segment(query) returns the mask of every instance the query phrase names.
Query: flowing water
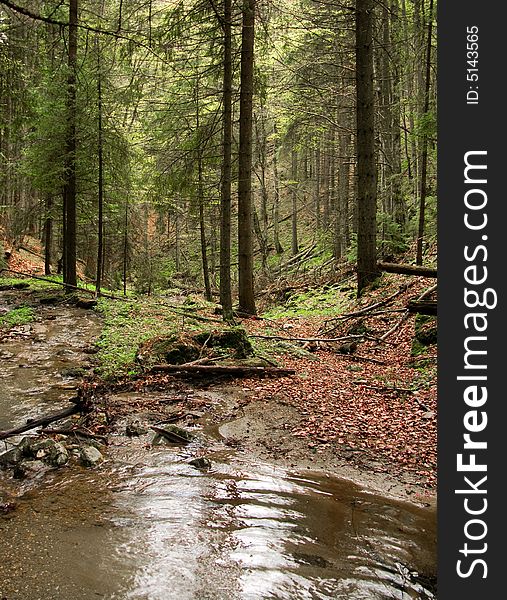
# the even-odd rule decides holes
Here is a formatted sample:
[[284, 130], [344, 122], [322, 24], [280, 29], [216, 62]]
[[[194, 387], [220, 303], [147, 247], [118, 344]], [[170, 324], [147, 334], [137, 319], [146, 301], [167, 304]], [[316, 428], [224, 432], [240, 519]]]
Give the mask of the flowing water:
[[[245, 459], [241, 454], [226, 448], [212, 432], [202, 431], [200, 440], [183, 449], [169, 446], [147, 446], [144, 439], [113, 436], [108, 459], [99, 469], [68, 468], [50, 473], [38, 486], [26, 489], [17, 509], [0, 520], [0, 598], [11, 600], [92, 600], [97, 598], [149, 600], [374, 599], [434, 598], [436, 535], [434, 511], [382, 497], [327, 474], [290, 471]], [[61, 396], [61, 367], [76, 358], [99, 327], [95, 319], [83, 310], [59, 309], [63, 317], [38, 324], [38, 343], [29, 338], [0, 344], [0, 352], [12, 357], [2, 361], [2, 391], [0, 395], [0, 427], [18, 425], [24, 415], [47, 411], [47, 404]], [[204, 441], [213, 466], [202, 471], [188, 464]], [[13, 486], [4, 476], [3, 485]]]

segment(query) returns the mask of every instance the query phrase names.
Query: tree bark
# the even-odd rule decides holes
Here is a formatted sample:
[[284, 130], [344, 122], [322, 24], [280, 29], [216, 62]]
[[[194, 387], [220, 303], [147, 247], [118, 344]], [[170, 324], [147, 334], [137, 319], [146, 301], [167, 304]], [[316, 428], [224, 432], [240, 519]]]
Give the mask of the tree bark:
[[44, 235], [44, 275], [51, 275], [51, 260], [52, 256], [51, 252], [52, 248], [52, 223], [53, 221], [51, 211], [52, 213], [52, 198], [49, 194], [46, 199], [45, 208]]
[[67, 132], [65, 166], [65, 177], [63, 194], [64, 198], [64, 229], [63, 272], [64, 280], [69, 286], [65, 291], [71, 294], [73, 287], [77, 285], [76, 261], [76, 124], [77, 120], [76, 95], [77, 73], [77, 46], [78, 24], [78, 0], [70, 0], [69, 11], [68, 67], [69, 72], [67, 83]]
[[103, 220], [103, 195], [104, 191], [103, 178], [103, 135], [102, 112], [102, 78], [100, 56], [100, 44], [98, 38], [96, 40], [97, 62], [97, 70], [98, 120], [98, 219], [97, 242], [96, 288], [97, 295], [100, 294], [103, 268], [103, 254], [104, 250], [103, 241], [103, 233], [104, 229]]
[[410, 275], [417, 275], [426, 277], [437, 278], [437, 269], [412, 265], [378, 262], [378, 268], [382, 271]]
[[291, 154], [292, 162], [292, 168], [291, 201], [292, 205], [291, 224], [291, 248], [293, 257], [299, 253], [298, 235], [297, 208], [298, 167], [297, 160], [297, 152], [293, 149]]
[[6, 439], [9, 437], [20, 434], [38, 427], [44, 426], [72, 415], [80, 412], [83, 410], [83, 406], [79, 404], [75, 404], [67, 408], [51, 414], [36, 419], [28, 420], [26, 424], [9, 430], [0, 431], [0, 440]]
[[253, 218], [251, 182], [252, 166], [252, 132], [253, 98], [254, 54], [254, 28], [256, 0], [243, 0], [243, 14], [241, 56], [240, 122], [239, 133], [239, 163], [238, 186], [238, 250], [239, 272], [239, 308], [240, 312], [251, 315], [256, 315], [253, 274], [253, 231], [252, 222]]
[[[416, 260], [416, 265], [422, 265], [423, 251], [423, 243], [425, 228], [425, 214], [427, 190], [427, 173], [428, 151], [428, 137], [425, 131], [422, 137], [420, 189], [419, 214]], [[426, 60], [426, 65], [425, 86], [423, 115], [427, 115], [429, 109], [430, 93], [431, 71], [431, 57], [432, 35], [433, 13], [433, 0], [430, 0], [428, 23], [428, 34]]]
[[224, 320], [229, 322], [233, 321], [231, 282], [231, 187], [232, 171], [231, 167], [232, 137], [232, 81], [233, 77], [232, 70], [232, 0], [224, 0], [224, 18], [223, 22], [224, 42], [223, 87], [223, 152], [220, 215], [220, 301], [222, 308]]
[[295, 369], [272, 367], [232, 365], [178, 365], [163, 364], [156, 365], [151, 369], [156, 372], [178, 372], [199, 375], [222, 375], [245, 376], [250, 376], [255, 374], [266, 375], [285, 376], [295, 374]]
[[377, 195], [375, 149], [373, 66], [373, 40], [372, 25], [374, 5], [373, 0], [356, 0], [356, 105], [357, 133], [357, 160], [358, 206], [357, 264], [358, 290], [359, 296], [366, 286], [377, 278], [378, 274], [376, 259], [376, 201]]

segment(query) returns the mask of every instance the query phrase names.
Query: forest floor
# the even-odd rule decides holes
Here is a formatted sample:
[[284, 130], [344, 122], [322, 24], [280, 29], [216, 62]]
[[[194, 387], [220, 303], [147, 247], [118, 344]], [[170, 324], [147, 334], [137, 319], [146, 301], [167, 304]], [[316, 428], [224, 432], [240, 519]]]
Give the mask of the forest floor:
[[[224, 417], [230, 422], [221, 429], [222, 434], [235, 440], [242, 449], [261, 458], [275, 461], [291, 468], [323, 469], [406, 499], [433, 504], [436, 500], [437, 436], [437, 376], [436, 343], [421, 345], [417, 340], [416, 328], [428, 334], [429, 328], [436, 327], [435, 320], [399, 312], [383, 312], [378, 315], [346, 318], [312, 317], [282, 317], [270, 321], [251, 319], [242, 321], [250, 335], [266, 335], [295, 339], [336, 339], [367, 332], [364, 341], [350, 347], [348, 342], [298, 342], [313, 351], [299, 354], [283, 348], [276, 353], [277, 362], [296, 371], [291, 377], [243, 379], [234, 386], [221, 391], [225, 396], [236, 400], [230, 413], [227, 402]], [[410, 299], [416, 298], [433, 284], [432, 280], [389, 275], [386, 284], [359, 302], [351, 300], [343, 312], [349, 313], [384, 300], [400, 289], [400, 294], [387, 305], [379, 307], [378, 311], [403, 310]], [[386, 334], [385, 341], [377, 341]]]
[[[306, 469], [326, 471], [401, 499], [432, 505], [436, 503], [437, 433], [437, 367], [436, 318], [407, 313], [406, 305], [434, 286], [434, 279], [384, 274], [382, 284], [360, 300], [339, 290], [340, 310], [331, 315], [295, 314], [293, 310], [264, 313], [270, 316], [242, 320], [241, 325], [247, 330], [257, 356], [295, 371], [294, 375], [281, 377], [201, 378], [179, 378], [171, 374], [151, 373], [139, 376], [131, 384], [137, 392], [136, 404], [123, 398], [116, 406], [109, 401], [109, 410], [116, 414], [113, 420], [159, 410], [166, 397], [159, 400], [151, 394], [150, 406], [143, 399], [143, 390], [173, 390], [175, 400], [168, 415], [182, 425], [205, 427], [214, 422], [225, 442], [248, 457], [261, 459], [295, 470]], [[346, 316], [366, 309], [365, 313]], [[318, 293], [311, 289], [309, 297]]]
[[[244, 319], [241, 323], [253, 341], [256, 354], [295, 371], [294, 375], [283, 377], [220, 378], [207, 381], [183, 381], [173, 375], [159, 373], [139, 375], [130, 383], [133, 390], [171, 389], [179, 402], [171, 406], [172, 414], [181, 414], [183, 418], [193, 411], [193, 425], [216, 424], [225, 443], [250, 457], [274, 462], [290, 469], [322, 470], [405, 500], [432, 505], [436, 502], [437, 432], [437, 408], [436, 319], [407, 314], [407, 302], [418, 297], [434, 285], [434, 280], [400, 275], [384, 275], [379, 286], [358, 301], [349, 287], [339, 289], [339, 311], [323, 312], [280, 310], [263, 318]], [[110, 410], [123, 417], [144, 413], [159, 402], [156, 395], [140, 394], [136, 403], [110, 405]], [[92, 421], [91, 426], [102, 432], [104, 426]], [[95, 379], [89, 386], [104, 387]], [[316, 293], [310, 289], [308, 298]]]

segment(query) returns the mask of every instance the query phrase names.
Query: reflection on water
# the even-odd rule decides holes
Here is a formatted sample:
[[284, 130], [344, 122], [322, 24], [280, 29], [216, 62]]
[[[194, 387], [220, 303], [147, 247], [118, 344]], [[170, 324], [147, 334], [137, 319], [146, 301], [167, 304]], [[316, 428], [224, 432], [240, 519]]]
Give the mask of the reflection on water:
[[[72, 599], [198, 600], [317, 599], [386, 599], [435, 598], [431, 582], [435, 569], [435, 514], [429, 510], [371, 495], [348, 482], [315, 474], [295, 475], [265, 464], [248, 463], [218, 453], [213, 471], [201, 472], [187, 464], [188, 456], [173, 449], [146, 450], [140, 447], [133, 463], [126, 463], [120, 447], [115, 449], [117, 456], [102, 467], [103, 473], [80, 471], [71, 477], [60, 474], [42, 489], [32, 493], [10, 520], [0, 520], [0, 536], [11, 541], [0, 549], [0, 590], [9, 600]], [[30, 586], [39, 570], [45, 573], [45, 579]], [[36, 531], [41, 543], [35, 546], [29, 532]]]
[[433, 598], [433, 591], [419, 582], [434, 574], [435, 550], [435, 513], [409, 505], [393, 502], [362, 491], [348, 482], [315, 474], [296, 475], [265, 464], [243, 462], [233, 458], [215, 462], [213, 472], [201, 473], [187, 464], [188, 457], [173, 450], [157, 451], [144, 456], [144, 464], [117, 474], [120, 480], [112, 500], [123, 517], [115, 522], [129, 533], [129, 539], [119, 549], [120, 554], [135, 567], [126, 589], [112, 597], [155, 600], [169, 598], [189, 599], [342, 598]]

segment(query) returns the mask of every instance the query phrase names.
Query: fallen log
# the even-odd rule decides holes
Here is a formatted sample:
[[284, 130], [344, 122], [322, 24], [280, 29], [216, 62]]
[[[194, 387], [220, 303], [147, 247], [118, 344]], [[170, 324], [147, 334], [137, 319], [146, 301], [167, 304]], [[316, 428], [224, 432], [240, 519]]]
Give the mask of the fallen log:
[[428, 315], [437, 315], [437, 301], [413, 301], [408, 302], [407, 308], [410, 313], [416, 313]]
[[390, 263], [378, 262], [377, 267], [382, 271], [408, 275], [412, 275], [426, 277], [437, 278], [437, 269], [432, 268], [406, 264]]
[[179, 365], [161, 364], [153, 366], [151, 371], [159, 372], [182, 373], [186, 373], [190, 375], [208, 375], [213, 376], [220, 375], [243, 376], [259, 375], [282, 376], [294, 375], [296, 370], [287, 368], [239, 365]]
[[363, 341], [367, 339], [379, 342], [383, 341], [382, 338], [379, 338], [365, 334], [350, 335], [339, 337], [330, 338], [320, 337], [310, 337], [306, 338], [302, 337], [293, 337], [273, 335], [250, 334], [250, 337], [265, 339], [288, 341], [306, 342], [327, 343], [346, 342], [354, 340], [358, 340]]
[[35, 419], [31, 419], [27, 420], [26, 424], [9, 430], [0, 431], [0, 440], [17, 435], [36, 428], [43, 427], [49, 424], [82, 411], [84, 408], [83, 404], [74, 404], [71, 406], [54, 413]]

